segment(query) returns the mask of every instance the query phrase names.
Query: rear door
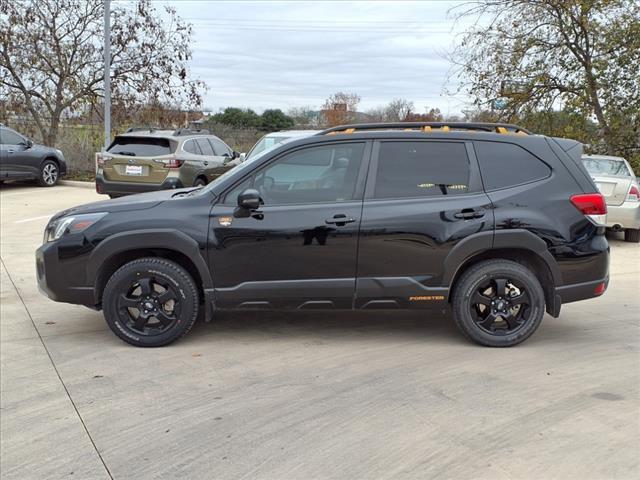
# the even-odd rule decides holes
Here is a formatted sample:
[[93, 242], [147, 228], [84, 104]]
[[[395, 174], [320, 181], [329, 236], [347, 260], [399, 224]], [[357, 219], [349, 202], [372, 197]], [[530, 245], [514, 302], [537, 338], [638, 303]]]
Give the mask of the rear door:
[[157, 184], [161, 184], [166, 178], [169, 172], [168, 162], [174, 155], [176, 144], [166, 138], [147, 136], [135, 136], [124, 135], [116, 137], [107, 151], [109, 157], [103, 168], [104, 178], [109, 181]]
[[448, 293], [443, 280], [445, 259], [454, 247], [474, 234], [480, 234], [484, 243], [490, 249], [494, 224], [490, 201], [482, 189], [477, 164], [471, 146], [463, 141], [415, 140], [380, 140], [375, 146], [366, 186], [358, 248], [358, 268], [355, 307], [360, 308], [445, 308]]

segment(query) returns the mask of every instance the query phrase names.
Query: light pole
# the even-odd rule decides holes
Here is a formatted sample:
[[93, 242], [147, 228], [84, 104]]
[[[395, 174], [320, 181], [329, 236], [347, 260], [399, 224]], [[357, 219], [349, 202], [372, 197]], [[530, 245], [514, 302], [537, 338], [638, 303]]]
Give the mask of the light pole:
[[105, 137], [104, 142], [104, 150], [105, 152], [110, 143], [111, 117], [111, 96], [110, 73], [111, 60], [110, 47], [110, 0], [104, 0], [104, 133]]

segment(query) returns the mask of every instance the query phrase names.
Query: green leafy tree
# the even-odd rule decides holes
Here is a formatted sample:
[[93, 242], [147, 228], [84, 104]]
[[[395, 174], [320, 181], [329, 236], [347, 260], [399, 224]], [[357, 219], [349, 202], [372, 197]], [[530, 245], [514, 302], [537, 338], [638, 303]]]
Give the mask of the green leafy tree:
[[[45, 143], [53, 146], [56, 142], [61, 120], [68, 116], [93, 109], [99, 113], [103, 97], [103, 26], [104, 4], [103, 0], [0, 0], [0, 95], [7, 104], [18, 105], [30, 115]], [[114, 3], [111, 12], [111, 53], [112, 61], [111, 78], [113, 102], [124, 109], [135, 104], [155, 102], [199, 106], [204, 83], [189, 79], [188, 64], [191, 57], [191, 26], [183, 21], [171, 6], [164, 7], [166, 15], [161, 15], [150, 0], [138, 0], [132, 3]]]
[[279, 109], [266, 109], [261, 116], [261, 129], [269, 132], [281, 130], [293, 127], [294, 123], [294, 120]]
[[210, 122], [223, 124], [237, 128], [259, 128], [261, 124], [261, 118], [256, 112], [250, 109], [244, 109], [233, 107], [226, 107], [224, 111], [211, 116], [210, 117]]
[[481, 17], [466, 33], [452, 57], [463, 80], [462, 88], [474, 97], [478, 108], [489, 111], [497, 98], [506, 100], [505, 107], [496, 113], [501, 120], [510, 121], [540, 111], [560, 110], [578, 113], [584, 118], [594, 118], [597, 125], [595, 148], [609, 153], [640, 157], [640, 45], [640, 3], [636, 0], [483, 0], [464, 4], [456, 11], [459, 16]]

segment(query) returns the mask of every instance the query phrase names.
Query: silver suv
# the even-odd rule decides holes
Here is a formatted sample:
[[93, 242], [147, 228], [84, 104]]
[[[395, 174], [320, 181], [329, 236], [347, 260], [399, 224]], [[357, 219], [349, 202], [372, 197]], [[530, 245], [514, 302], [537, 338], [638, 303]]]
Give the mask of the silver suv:
[[220, 139], [206, 130], [179, 129], [175, 130], [148, 128], [130, 128], [123, 134], [116, 136], [106, 152], [96, 153], [96, 191], [113, 197], [155, 190], [180, 188], [194, 186], [203, 186], [234, 166], [239, 155]]

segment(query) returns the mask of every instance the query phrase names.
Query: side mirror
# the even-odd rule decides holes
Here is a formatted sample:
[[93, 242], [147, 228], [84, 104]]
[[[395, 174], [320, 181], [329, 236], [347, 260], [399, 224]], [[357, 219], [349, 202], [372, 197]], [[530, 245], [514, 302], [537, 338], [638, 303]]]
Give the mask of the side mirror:
[[244, 162], [246, 159], [246, 153], [240, 153], [239, 156], [239, 160], [240, 162]]
[[236, 159], [240, 157], [240, 153], [234, 150], [232, 154], [232, 159]]
[[26, 139], [25, 145], [26, 149], [29, 149], [33, 147], [33, 141], [30, 139]]
[[261, 203], [260, 194], [256, 189], [250, 189], [245, 190], [239, 194], [237, 199], [238, 207], [248, 210], [255, 210], [259, 208]]

